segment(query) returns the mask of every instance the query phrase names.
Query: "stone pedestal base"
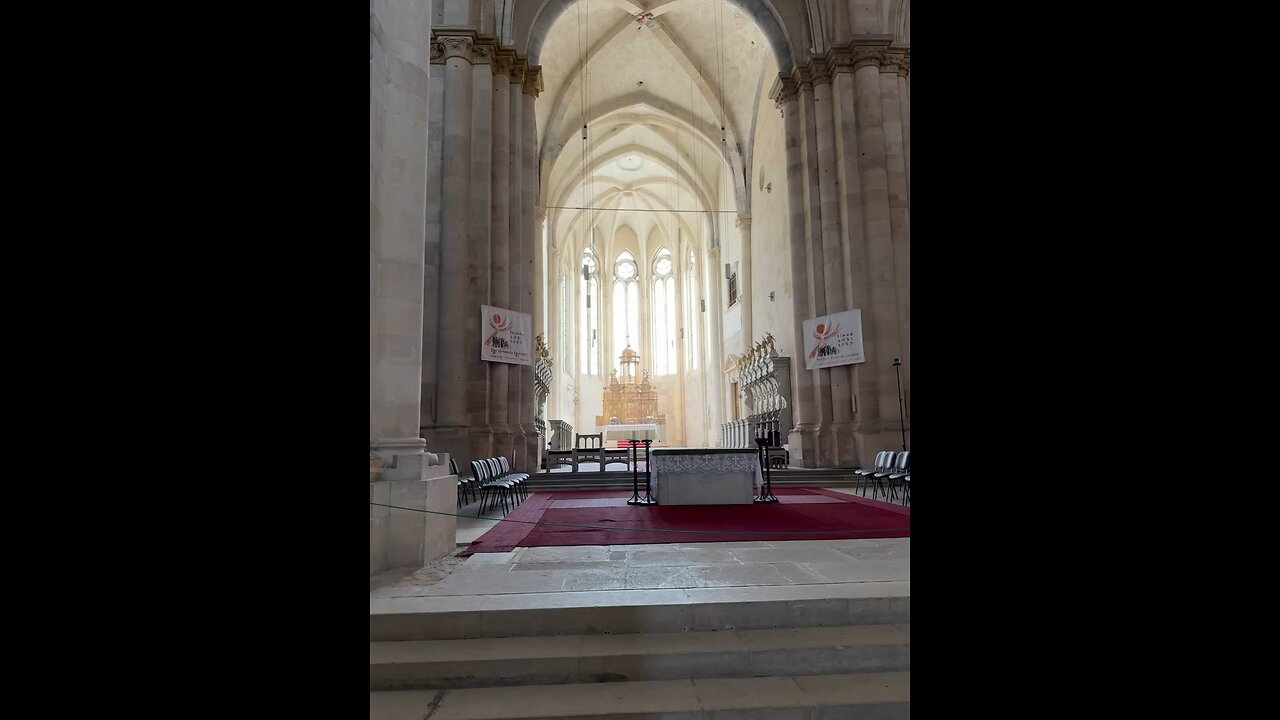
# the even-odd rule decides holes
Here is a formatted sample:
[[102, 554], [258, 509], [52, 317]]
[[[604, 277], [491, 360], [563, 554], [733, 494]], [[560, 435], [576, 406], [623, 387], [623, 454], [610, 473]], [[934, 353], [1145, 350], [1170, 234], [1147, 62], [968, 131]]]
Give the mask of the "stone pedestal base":
[[523, 447], [523, 464], [517, 471], [532, 473], [536, 472], [541, 466], [542, 455], [544, 448], [543, 436], [538, 433], [536, 427], [530, 425], [524, 428]]
[[467, 426], [435, 426], [433, 427], [424, 427], [420, 430], [426, 446], [436, 453], [446, 453], [452, 457], [458, 462], [460, 469], [464, 469], [471, 460], [480, 459], [472, 456], [470, 441]]
[[514, 454], [514, 445], [513, 436], [509, 425], [493, 425], [493, 456], [498, 457], [506, 457], [510, 462]]
[[831, 452], [831, 467], [850, 468], [859, 467], [859, 455], [857, 445], [855, 427], [850, 421], [842, 423], [833, 423], [824, 434], [828, 441], [828, 445]]
[[494, 451], [493, 434], [487, 426], [470, 426], [468, 434], [469, 457], [475, 459], [494, 457], [501, 454]]
[[524, 433], [521, 427], [517, 425], [512, 425], [511, 441], [512, 445], [508, 458], [514, 470], [521, 472], [527, 471], [527, 466], [525, 460], [525, 456], [527, 452], [527, 446], [525, 440]]
[[793, 429], [788, 435], [788, 443], [790, 455], [790, 465], [797, 467], [814, 468], [819, 467], [818, 437], [816, 431], [810, 426], [805, 425]]
[[[887, 450], [898, 452], [902, 451], [903, 439], [902, 429], [895, 419], [894, 421], [871, 421], [863, 423], [859, 423], [854, 426], [854, 435], [861, 466], [867, 466], [873, 463], [878, 452]], [[907, 436], [908, 443], [910, 439], [908, 429]]]
[[[408, 480], [382, 480], [370, 483], [370, 502], [379, 504], [370, 506], [370, 574], [393, 568], [420, 568], [426, 563], [452, 553], [456, 547], [456, 518], [451, 515], [456, 509], [457, 475], [446, 475]], [[402, 456], [397, 464], [403, 467], [414, 463]], [[430, 474], [439, 473], [441, 466], [429, 466]], [[445, 515], [422, 513], [414, 510], [428, 510]], [[389, 505], [407, 509], [395, 509], [380, 506]], [[420, 471], [429, 469], [419, 465]]]

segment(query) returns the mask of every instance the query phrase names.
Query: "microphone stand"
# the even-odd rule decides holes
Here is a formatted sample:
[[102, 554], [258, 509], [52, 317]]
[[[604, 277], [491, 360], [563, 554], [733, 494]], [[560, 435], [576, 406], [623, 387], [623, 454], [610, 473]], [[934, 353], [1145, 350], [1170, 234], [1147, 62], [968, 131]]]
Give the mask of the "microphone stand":
[[905, 437], [905, 409], [901, 383], [900, 372], [901, 362], [899, 358], [894, 358], [893, 364], [897, 378], [898, 396], [900, 407], [900, 423], [902, 443], [902, 450], [906, 452], [907, 448]]

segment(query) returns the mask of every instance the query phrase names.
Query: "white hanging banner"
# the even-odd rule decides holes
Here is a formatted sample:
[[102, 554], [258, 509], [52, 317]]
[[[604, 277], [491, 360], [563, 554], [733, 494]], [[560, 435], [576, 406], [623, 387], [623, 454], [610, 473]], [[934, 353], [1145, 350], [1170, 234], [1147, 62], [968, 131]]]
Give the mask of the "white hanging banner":
[[803, 322], [804, 335], [805, 365], [807, 370], [865, 362], [860, 308], [827, 315]]
[[481, 360], [487, 361], [526, 365], [532, 365], [532, 348], [533, 344], [531, 315], [506, 309], [483, 305], [481, 312]]

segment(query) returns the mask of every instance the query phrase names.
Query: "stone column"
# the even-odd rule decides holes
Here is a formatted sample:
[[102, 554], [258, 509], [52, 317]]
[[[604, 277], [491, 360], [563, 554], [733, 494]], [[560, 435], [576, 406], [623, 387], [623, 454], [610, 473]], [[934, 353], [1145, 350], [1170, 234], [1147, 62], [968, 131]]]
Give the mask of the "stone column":
[[713, 424], [725, 423], [731, 416], [730, 407], [725, 398], [730, 386], [728, 376], [724, 371], [726, 356], [723, 350], [723, 315], [727, 302], [723, 286], [723, 263], [719, 245], [708, 248], [708, 262], [704, 263], [706, 270], [707, 281], [704, 285], [707, 311], [704, 317], [708, 331], [709, 346], [705, 355], [708, 359], [706, 377], [706, 399], [713, 412]]
[[[509, 144], [507, 157], [509, 186], [508, 191], [509, 282], [510, 292], [509, 298], [512, 309], [518, 309], [518, 299], [521, 285], [519, 269], [524, 248], [521, 242], [520, 212], [524, 177], [522, 155], [524, 135], [523, 110], [523, 85], [527, 65], [524, 59], [516, 58], [512, 64], [509, 80], [509, 103], [508, 110]], [[523, 378], [522, 366], [510, 365], [508, 375], [508, 422], [511, 432], [511, 447], [498, 454], [509, 457], [515, 470], [526, 471], [525, 467], [516, 463], [517, 454], [516, 449], [524, 446], [524, 432], [521, 426], [520, 402]]]
[[547, 212], [545, 207], [539, 205], [534, 208], [534, 242], [536, 250], [534, 259], [533, 282], [533, 331], [536, 336], [541, 334], [546, 338], [548, 347], [551, 347], [550, 337], [548, 333], [549, 288], [547, 284], [547, 249], [546, 225]]
[[[533, 231], [535, 250], [532, 287], [532, 310], [534, 336], [542, 334], [548, 348], [552, 347], [553, 339], [548, 331], [548, 297], [550, 290], [546, 284], [546, 234], [545, 230], [547, 214], [545, 207], [535, 204]], [[550, 435], [550, 428], [548, 427], [539, 442], [539, 458], [534, 467], [540, 467], [541, 452], [546, 449], [546, 442]], [[536, 386], [531, 407], [532, 416], [535, 420], [542, 408], [538, 407]], [[546, 401], [550, 402], [551, 396], [549, 392]], [[544, 424], [549, 419], [544, 415]], [[536, 422], [533, 428], [537, 431]]]
[[910, 143], [909, 78], [910, 52], [908, 48], [904, 53], [898, 74], [899, 100], [901, 107], [901, 119], [903, 139], [903, 152], [908, 208], [910, 207]]
[[[800, 118], [803, 138], [801, 146], [802, 168], [801, 176], [804, 190], [805, 225], [804, 238], [808, 259], [808, 282], [810, 311], [814, 317], [824, 315], [828, 312], [825, 287], [826, 262], [822, 233], [822, 213], [819, 169], [816, 108], [811, 77], [807, 68], [796, 68], [796, 76], [799, 87]], [[831, 399], [831, 368], [812, 369], [815, 405], [814, 419], [818, 430], [817, 467], [832, 467], [835, 462]]]
[[742, 243], [741, 261], [739, 283], [739, 292], [742, 298], [741, 319], [742, 351], [746, 352], [750, 351], [753, 345], [754, 338], [752, 324], [752, 313], [754, 298], [752, 290], [752, 245], [751, 216], [747, 213], [739, 213], [735, 226], [739, 229]]
[[779, 77], [769, 95], [783, 111], [788, 192], [791, 275], [793, 294], [794, 346], [792, 408], [795, 428], [786, 428], [793, 466], [817, 467], [817, 448], [815, 398], [812, 371], [805, 370], [803, 322], [811, 317], [807, 248], [805, 240], [805, 208], [803, 183], [802, 130], [799, 114], [798, 84], [789, 77]]
[[[847, 280], [844, 297], [846, 307], [861, 309], [864, 325], [870, 316], [870, 296], [866, 281], [866, 246], [864, 238], [861, 180], [859, 170], [859, 149], [857, 145], [855, 113], [855, 95], [851, 53], [847, 47], [829, 50], [826, 59], [828, 70], [833, 76], [833, 107], [836, 119], [836, 156], [839, 188], [838, 197], [842, 220], [843, 271]], [[847, 366], [850, 376], [850, 409], [855, 423], [866, 414], [865, 408], [859, 408], [859, 391], [866, 371], [863, 363]], [[882, 448], [868, 448], [860, 444], [855, 424], [853, 431], [854, 456], [843, 465], [866, 465], [869, 457]]]
[[475, 39], [472, 49], [472, 75], [473, 87], [471, 121], [472, 135], [470, 189], [470, 218], [468, 239], [467, 292], [463, 314], [464, 328], [463, 360], [467, 369], [467, 387], [466, 398], [468, 425], [469, 458], [486, 458], [493, 455], [493, 434], [489, 422], [489, 378], [491, 366], [500, 364], [481, 360], [475, 349], [481, 335], [480, 307], [490, 303], [490, 277], [491, 259], [490, 238], [492, 198], [493, 92], [494, 78], [491, 63], [496, 46], [493, 38]]
[[[538, 201], [537, 148], [536, 117], [534, 102], [542, 87], [539, 68], [533, 67], [526, 70], [523, 85], [524, 100], [522, 109], [523, 135], [521, 158], [524, 176], [521, 189], [521, 209], [522, 233], [518, 236], [523, 246], [521, 257], [521, 312], [532, 315], [534, 311], [534, 283], [535, 261], [539, 242], [536, 236], [535, 207]], [[533, 366], [521, 366], [521, 425], [524, 432], [524, 449], [515, 453], [521, 458], [523, 471], [536, 472], [540, 465], [542, 441], [535, 424], [535, 390]]]
[[547, 227], [547, 258], [544, 275], [546, 296], [548, 345], [551, 349], [554, 366], [554, 373], [550, 391], [545, 419], [548, 427], [548, 440], [553, 432], [550, 426], [551, 419], [564, 419], [560, 409], [563, 405], [564, 382], [561, 377], [564, 370], [569, 367], [566, 363], [569, 359], [567, 351], [564, 346], [562, 325], [564, 316], [561, 296], [562, 272], [560, 249], [563, 240], [558, 240], [551, 234], [551, 229], [555, 227], [556, 222], [548, 213], [544, 222]]
[[[454, 485], [435, 453], [428, 454], [419, 433], [421, 386], [424, 277], [426, 265], [426, 184], [428, 127], [430, 3], [381, 0], [370, 7], [370, 442], [370, 502], [426, 509], [438, 508], [441, 488]], [[370, 573], [393, 567], [417, 567], [453, 549], [453, 518], [430, 520], [427, 514], [370, 506]], [[440, 539], [448, 534], [447, 547]]]
[[904, 100], [900, 93], [909, 71], [909, 57], [905, 49], [889, 47], [881, 74], [881, 94], [884, 117], [886, 168], [889, 196], [891, 234], [893, 239], [894, 279], [897, 295], [900, 337], [901, 380], [906, 411], [905, 426], [910, 434], [909, 391], [911, 374], [910, 313], [910, 243], [909, 186], [907, 181]]
[[383, 459], [385, 479], [421, 479], [425, 466], [425, 442], [417, 433], [420, 403], [422, 330], [425, 254], [425, 192], [429, 56], [417, 33], [430, 31], [430, 12], [407, 2], [387, 3], [371, 14], [371, 89], [370, 288], [370, 448]]
[[[511, 63], [514, 59], [514, 51], [498, 49], [494, 59], [492, 122], [493, 138], [491, 171], [493, 188], [492, 203], [489, 209], [491, 222], [491, 278], [490, 295], [493, 306], [510, 308], [510, 283], [509, 262], [510, 252], [509, 227], [510, 127], [509, 123], [510, 87], [509, 75]], [[509, 371], [512, 366], [506, 363], [491, 363], [489, 392], [489, 410], [493, 436], [493, 455], [510, 457], [512, 445], [508, 413]]]
[[[437, 44], [444, 57], [445, 67], [442, 192], [442, 223], [440, 295], [442, 299], [466, 297], [467, 237], [470, 226], [472, 79], [471, 51], [473, 39], [467, 36], [436, 36]], [[474, 339], [466, 336], [465, 303], [444, 301], [439, 305], [438, 384], [437, 424], [426, 432], [430, 445], [462, 458], [469, 456], [466, 434], [467, 425], [465, 349], [473, 346]]]
[[880, 66], [883, 62], [888, 39], [870, 38], [863, 41], [855, 40], [852, 55], [855, 92], [855, 118], [862, 197], [863, 224], [867, 253], [866, 281], [870, 292], [870, 308], [863, 313], [864, 345], [867, 359], [860, 369], [859, 386], [859, 419], [855, 427], [864, 458], [875, 448], [900, 447], [898, 420], [897, 381], [892, 359], [901, 355], [897, 291], [885, 135]]
[[[833, 98], [831, 77], [823, 62], [813, 68], [814, 100], [821, 217], [822, 273], [826, 313], [839, 312], [850, 309], [846, 304], [843, 249], [843, 240], [837, 179], [837, 159], [834, 120], [835, 106]], [[849, 366], [836, 366], [828, 369], [830, 383], [832, 464], [839, 467], [852, 467], [856, 462], [852, 423], [852, 389]]]

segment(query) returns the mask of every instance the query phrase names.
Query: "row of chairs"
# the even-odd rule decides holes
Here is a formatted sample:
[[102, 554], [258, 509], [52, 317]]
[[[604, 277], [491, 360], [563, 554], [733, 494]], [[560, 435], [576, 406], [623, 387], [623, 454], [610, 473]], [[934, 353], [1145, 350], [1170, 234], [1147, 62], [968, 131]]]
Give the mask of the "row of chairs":
[[910, 502], [910, 451], [881, 451], [876, 456], [875, 465], [871, 468], [859, 468], [853, 472], [863, 479], [862, 486], [862, 494], [865, 498], [868, 484], [872, 486], [872, 499], [876, 498], [880, 492], [884, 493], [886, 500], [898, 499], [898, 490], [901, 486], [901, 498], [904, 506]]
[[451, 471], [458, 476], [458, 508], [479, 498], [480, 504], [477, 516], [483, 515], [487, 507], [494, 509], [501, 503], [505, 515], [528, 496], [527, 482], [530, 476], [526, 473], [513, 472], [506, 456], [471, 461], [471, 476], [465, 476], [461, 473], [455, 460], [450, 458]]

